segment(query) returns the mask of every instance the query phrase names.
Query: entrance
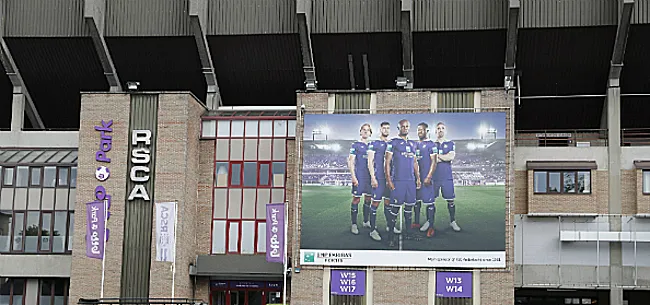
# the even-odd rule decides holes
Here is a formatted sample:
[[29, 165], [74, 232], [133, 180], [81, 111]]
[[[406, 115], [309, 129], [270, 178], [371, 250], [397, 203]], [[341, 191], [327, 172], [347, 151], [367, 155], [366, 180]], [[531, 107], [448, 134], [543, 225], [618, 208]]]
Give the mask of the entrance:
[[238, 281], [212, 281], [210, 285], [211, 289], [211, 305], [257, 305], [278, 304], [282, 303], [282, 282], [260, 282]]

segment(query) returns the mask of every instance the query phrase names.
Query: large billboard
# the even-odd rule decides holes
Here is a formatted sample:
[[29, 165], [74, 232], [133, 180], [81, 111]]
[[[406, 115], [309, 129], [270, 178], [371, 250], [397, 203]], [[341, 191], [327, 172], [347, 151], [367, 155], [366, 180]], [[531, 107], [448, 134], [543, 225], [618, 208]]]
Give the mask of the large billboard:
[[301, 240], [301, 264], [307, 265], [490, 268], [505, 268], [506, 166], [506, 116], [504, 112], [467, 113], [388, 114], [308, 114], [304, 115]]

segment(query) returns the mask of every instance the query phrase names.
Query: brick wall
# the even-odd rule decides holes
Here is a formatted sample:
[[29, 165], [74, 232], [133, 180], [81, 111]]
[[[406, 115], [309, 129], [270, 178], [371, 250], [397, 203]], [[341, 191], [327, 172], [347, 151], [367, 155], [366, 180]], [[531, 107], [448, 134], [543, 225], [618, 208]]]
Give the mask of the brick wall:
[[529, 187], [528, 190], [528, 209], [529, 213], [595, 213], [606, 214], [608, 210], [608, 174], [606, 170], [591, 170], [591, 194], [534, 194], [533, 183], [534, 175], [532, 170], [528, 170], [528, 175], [527, 179]]
[[[128, 146], [128, 136], [130, 104], [130, 97], [125, 94], [84, 94], [81, 98], [77, 192], [75, 208], [74, 242], [73, 246], [69, 296], [69, 304], [77, 304], [78, 298], [100, 298], [102, 260], [87, 258], [85, 249], [86, 215], [86, 203], [95, 200], [94, 191], [96, 186], [103, 185], [112, 199], [110, 211], [111, 215], [107, 227], [110, 231], [110, 238], [106, 245], [104, 297], [118, 297], [120, 293], [120, 282], [122, 262], [122, 250], [126, 187]], [[100, 125], [102, 120], [108, 121], [113, 120], [112, 145], [112, 149], [106, 154], [111, 160], [110, 165], [95, 161], [95, 152], [99, 149], [100, 133], [93, 128]], [[99, 182], [95, 177], [95, 169], [102, 165], [107, 166], [112, 174], [106, 182]]]
[[196, 219], [196, 255], [206, 255], [211, 253], [211, 245], [212, 212], [214, 176], [215, 140], [202, 140], [199, 145], [200, 149], [199, 162], [198, 202], [197, 203], [198, 211]]
[[[528, 187], [529, 187], [527, 176], [527, 171], [523, 170], [515, 170], [515, 196], [514, 209], [513, 214], [524, 214], [528, 213]], [[532, 189], [532, 184], [530, 186]]]
[[[187, 94], [161, 94], [159, 98], [158, 127], [156, 159], [156, 173], [154, 198], [155, 202], [178, 202], [176, 265], [175, 279], [173, 283], [174, 287], [175, 297], [191, 298], [192, 293], [192, 283], [189, 276], [188, 265], [194, 261], [196, 253], [194, 239], [196, 235], [197, 198], [199, 163], [200, 116], [206, 111], [194, 98]], [[172, 263], [156, 261], [155, 224], [156, 219], [154, 214], [152, 233], [152, 249], [150, 277], [150, 297], [171, 297], [172, 277], [171, 267]]]
[[642, 214], [646, 214], [650, 213], [650, 195], [643, 195], [643, 169], [636, 169], [636, 213]]
[[622, 214], [629, 215], [633, 215], [637, 213], [637, 196], [636, 192], [637, 188], [637, 179], [635, 170], [621, 170], [621, 194]]
[[[428, 272], [432, 268], [385, 268], [373, 272], [373, 304], [427, 304], [429, 298], [434, 297], [428, 295]], [[302, 267], [301, 273], [293, 273], [291, 301], [295, 305], [304, 305], [322, 304], [323, 268], [299, 265], [300, 227], [299, 223], [301, 212], [301, 187], [299, 179], [294, 179], [295, 206], [298, 210], [297, 220], [289, 228], [297, 227], [297, 238], [292, 243], [293, 247], [294, 267]], [[422, 113], [430, 112], [430, 102], [431, 92], [376, 92], [377, 113]], [[481, 304], [490, 305], [514, 304], [514, 286], [513, 271], [508, 270], [485, 270], [481, 274]], [[510, 190], [507, 200], [512, 200], [510, 214], [504, 215], [506, 219], [506, 258], [508, 267], [513, 269], [513, 243], [512, 216], [515, 209], [514, 198], [515, 198], [513, 160], [510, 155], [512, 151], [508, 144], [506, 154], [506, 161], [509, 166], [506, 185]], [[512, 107], [514, 99], [503, 90], [481, 91], [481, 105], [485, 111], [505, 111], [507, 120], [506, 132], [510, 137], [513, 128], [510, 124], [513, 112], [506, 109], [495, 109], [495, 107]], [[326, 113], [327, 107], [328, 95], [323, 93], [299, 93], [297, 99], [297, 105], [305, 104], [305, 113]], [[299, 140], [296, 146], [297, 160], [294, 171], [297, 177], [301, 177], [301, 153], [302, 144]], [[303, 118], [299, 115], [297, 119], [297, 135], [301, 135], [303, 131]], [[399, 281], [403, 281], [405, 285], [399, 285]]]

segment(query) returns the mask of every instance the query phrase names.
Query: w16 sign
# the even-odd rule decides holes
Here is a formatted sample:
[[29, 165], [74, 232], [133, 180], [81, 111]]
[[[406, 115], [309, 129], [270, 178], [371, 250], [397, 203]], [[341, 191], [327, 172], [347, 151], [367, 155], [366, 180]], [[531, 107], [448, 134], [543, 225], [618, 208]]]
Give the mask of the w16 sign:
[[330, 283], [331, 289], [331, 294], [336, 295], [350, 295], [363, 296], [365, 293], [365, 271], [351, 270], [331, 270], [331, 279]]
[[472, 272], [436, 272], [436, 296], [446, 298], [457, 298], [461, 297], [468, 298], [472, 298]]

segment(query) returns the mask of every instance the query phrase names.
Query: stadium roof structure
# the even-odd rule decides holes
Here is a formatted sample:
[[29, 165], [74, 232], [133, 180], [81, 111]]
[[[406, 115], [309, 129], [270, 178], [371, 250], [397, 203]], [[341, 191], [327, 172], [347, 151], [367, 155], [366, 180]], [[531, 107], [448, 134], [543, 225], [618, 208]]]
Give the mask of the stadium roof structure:
[[218, 105], [234, 106], [295, 105], [296, 90], [396, 90], [396, 78], [406, 77], [414, 88], [453, 88], [516, 87], [521, 96], [517, 104], [516, 129], [600, 128], [608, 86], [620, 87], [622, 127], [650, 127], [640, 116], [650, 110], [650, 62], [646, 58], [650, 44], [650, 0], [570, 0], [558, 2], [553, 0], [440, 0], [376, 0], [370, 1], [317, 0], [3, 0], [0, 7], [1, 61], [6, 72], [0, 76], [0, 129], [10, 128], [13, 99], [25, 99], [26, 129], [79, 128], [80, 91], [124, 91], [127, 82], [140, 81], [140, 91], [190, 91], [214, 110]]

